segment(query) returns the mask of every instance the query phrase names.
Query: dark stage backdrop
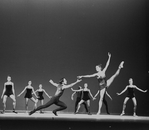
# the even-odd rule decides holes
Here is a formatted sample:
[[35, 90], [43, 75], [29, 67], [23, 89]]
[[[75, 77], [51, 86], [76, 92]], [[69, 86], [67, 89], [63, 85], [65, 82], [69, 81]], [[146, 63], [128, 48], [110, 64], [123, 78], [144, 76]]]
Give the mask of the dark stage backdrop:
[[[128, 83], [128, 79], [132, 76], [135, 85], [144, 90], [148, 88], [147, 46], [146, 35], [146, 0], [0, 0], [0, 93], [2, 93], [4, 82], [6, 82], [6, 77], [10, 75], [15, 86], [16, 95], [20, 93], [31, 79], [35, 91], [41, 83], [49, 95], [53, 95], [56, 89], [56, 88], [49, 83], [49, 79], [53, 79], [57, 83], [61, 77], [66, 77], [69, 83], [75, 82], [78, 75], [91, 74], [95, 72], [95, 66], [100, 63], [104, 66], [108, 58], [108, 53], [109, 51], [112, 55], [111, 61], [106, 73], [108, 79], [114, 74], [118, 67], [119, 63], [123, 60], [125, 61], [124, 68], [108, 90], [113, 99], [113, 101], [106, 97], [109, 104], [109, 108], [111, 113], [117, 114], [121, 113], [123, 101], [126, 95], [126, 93], [121, 96], [117, 96], [116, 93], [122, 91]], [[138, 115], [149, 115], [148, 98], [148, 93], [142, 93], [136, 90], [136, 96], [138, 103], [138, 107], [137, 111]], [[98, 83], [96, 78], [88, 78], [73, 87], [77, 89], [79, 85], [83, 86], [84, 83], [88, 83], [90, 89], [93, 95], [95, 95], [98, 89]], [[66, 103], [68, 107], [65, 111], [70, 112], [74, 111], [74, 102], [70, 99], [72, 92], [69, 88], [60, 99]], [[17, 98], [17, 105], [16, 109], [21, 110], [25, 109], [24, 93], [21, 97]], [[91, 112], [97, 112], [98, 108], [98, 103], [99, 97], [96, 101], [91, 101]], [[129, 100], [126, 111], [131, 114], [133, 110], [133, 104]], [[7, 104], [7, 109], [12, 109], [12, 102], [9, 98]], [[33, 109], [33, 103], [29, 102], [29, 110]], [[48, 110], [52, 110], [57, 107], [53, 105], [52, 107], [45, 109]], [[3, 109], [2, 102], [2, 98], [0, 101], [0, 109]], [[49, 100], [45, 95], [45, 103]], [[102, 111], [104, 114], [104, 105]]]

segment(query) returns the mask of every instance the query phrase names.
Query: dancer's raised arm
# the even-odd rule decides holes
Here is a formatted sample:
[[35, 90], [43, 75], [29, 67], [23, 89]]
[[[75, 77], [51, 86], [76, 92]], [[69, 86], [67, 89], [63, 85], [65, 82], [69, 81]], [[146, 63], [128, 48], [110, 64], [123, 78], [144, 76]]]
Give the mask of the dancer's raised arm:
[[53, 82], [53, 80], [49, 80], [49, 81], [53, 86], [58, 87], [59, 84]]
[[109, 65], [111, 57], [111, 55], [112, 54], [108, 53], [108, 58], [105, 68], [103, 70], [104, 74], [107, 69]]

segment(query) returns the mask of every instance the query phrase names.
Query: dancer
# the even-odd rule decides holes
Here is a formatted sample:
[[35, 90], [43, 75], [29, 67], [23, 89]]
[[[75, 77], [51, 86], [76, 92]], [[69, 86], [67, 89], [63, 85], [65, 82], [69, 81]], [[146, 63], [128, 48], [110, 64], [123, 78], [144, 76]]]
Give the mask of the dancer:
[[60, 107], [56, 109], [54, 111], [53, 109], [53, 113], [56, 117], [57, 115], [57, 111], [60, 111], [66, 109], [67, 107], [65, 103], [59, 100], [60, 98], [63, 94], [64, 90], [73, 86], [82, 80], [77, 80], [77, 81], [68, 85], [67, 84], [67, 80], [64, 78], [62, 78], [59, 82], [59, 84], [55, 83], [51, 80], [49, 81], [52, 85], [56, 87], [57, 89], [54, 96], [52, 97], [51, 98], [49, 102], [48, 102], [44, 105], [42, 105], [31, 111], [29, 114], [30, 115], [34, 113], [39, 110], [49, 107], [54, 104], [58, 106]]
[[[46, 91], [42, 88], [42, 84], [40, 84], [39, 87], [40, 88], [36, 90], [35, 93], [38, 93], [37, 104], [39, 100], [40, 101], [40, 105], [43, 105], [44, 100], [43, 93], [44, 93], [50, 98], [52, 97], [48, 95]], [[41, 108], [40, 113], [43, 113], [42, 109]]]
[[78, 113], [79, 110], [82, 103], [86, 102], [87, 103], [88, 111], [89, 116], [91, 114], [90, 111], [90, 97], [92, 97], [93, 101], [95, 99], [91, 93], [89, 88], [88, 90], [88, 84], [86, 83], [85, 82], [84, 87], [81, 101], [78, 103], [78, 105], [76, 113]]
[[[73, 100], [73, 96], [76, 94], [75, 108], [75, 112], [74, 113], [76, 114], [77, 107], [79, 102], [81, 101], [83, 92], [83, 88], [80, 86], [79, 85], [78, 90], [74, 90], [73, 88], [70, 89], [74, 92], [71, 96], [72, 101]], [[83, 104], [86, 110], [87, 113], [88, 111], [87, 104], [85, 102], [81, 103]]]
[[123, 107], [122, 111], [121, 116], [125, 114], [125, 112], [126, 104], [129, 99], [132, 99], [134, 106], [134, 111], [133, 116], [136, 116], [137, 100], [136, 102], [135, 94], [134, 90], [136, 89], [139, 90], [139, 91], [144, 93], [148, 91], [147, 90], [143, 90], [139, 88], [135, 85], [133, 85], [133, 80], [131, 77], [129, 80], [129, 85], [126, 86], [124, 90], [120, 93], [117, 93], [117, 95], [121, 95], [122, 94], [127, 90], [128, 92], [126, 98], [124, 100]]
[[33, 87], [31, 86], [32, 82], [33, 81], [29, 81], [28, 84], [24, 89], [18, 96], [18, 97], [21, 96], [26, 90], [26, 93], [24, 97], [25, 99], [25, 109], [27, 114], [28, 110], [28, 107], [29, 99], [34, 102], [34, 108], [38, 107], [37, 106], [37, 101], [38, 100], [34, 99], [33, 94], [37, 97], [35, 98], [38, 98], [35, 92]]
[[[99, 102], [99, 106], [97, 114], [98, 116], [101, 112], [101, 108], [103, 103], [105, 104], [108, 109], [107, 101], [105, 100], [105, 96], [104, 96], [107, 89], [105, 88], [108, 88], [111, 84], [117, 75], [119, 75], [121, 68], [123, 68], [124, 61], [121, 62], [119, 66], [117, 71], [116, 72], [110, 79], [106, 80], [106, 76], [105, 73], [109, 65], [111, 57], [111, 55], [112, 54], [108, 53], [108, 60], [104, 69], [102, 69], [101, 64], [96, 66], [96, 70], [97, 72], [95, 73], [90, 75], [78, 76], [79, 79], [84, 77], [85, 78], [96, 77], [97, 75], [97, 79], [99, 84], [100, 97]], [[109, 113], [108, 110], [107, 113]], [[104, 103], [103, 101], [104, 99]]]
[[0, 113], [4, 114], [6, 109], [6, 104], [8, 96], [9, 97], [13, 100], [13, 111], [11, 112], [18, 113], [15, 111], [16, 105], [16, 100], [15, 95], [14, 84], [11, 80], [11, 77], [9, 76], [7, 76], [7, 82], [4, 83], [4, 87], [1, 97], [3, 100], [3, 111]]

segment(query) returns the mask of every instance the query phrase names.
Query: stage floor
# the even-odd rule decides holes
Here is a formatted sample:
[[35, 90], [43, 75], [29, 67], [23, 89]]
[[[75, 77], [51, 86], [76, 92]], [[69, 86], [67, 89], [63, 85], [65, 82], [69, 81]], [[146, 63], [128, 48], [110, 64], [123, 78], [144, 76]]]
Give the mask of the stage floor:
[[90, 115], [86, 114], [76, 114], [63, 112], [59, 112], [57, 117], [52, 112], [48, 111], [47, 113], [47, 111], [42, 114], [38, 112], [34, 113], [33, 115], [29, 115], [29, 114], [19, 110], [17, 114], [11, 112], [7, 112], [4, 114], [0, 114], [0, 130], [35, 130], [33, 129], [40, 130], [50, 130], [48, 129], [55, 130], [90, 130], [90, 129], [94, 130], [102, 128], [104, 130], [134, 130], [145, 130], [149, 129], [149, 117], [145, 116], [135, 116], [137, 117], [132, 116], [108, 115], [102, 115], [104, 114], [98, 115], [94, 114]]

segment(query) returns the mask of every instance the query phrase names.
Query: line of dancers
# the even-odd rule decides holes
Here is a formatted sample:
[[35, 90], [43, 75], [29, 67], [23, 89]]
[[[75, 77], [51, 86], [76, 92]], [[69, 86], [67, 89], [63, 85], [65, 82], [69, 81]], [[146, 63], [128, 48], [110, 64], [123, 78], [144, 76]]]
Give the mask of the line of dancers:
[[[77, 78], [76, 82], [69, 84], [67, 84], [67, 82], [66, 78], [61, 78], [59, 82], [60, 83], [56, 83], [51, 80], [49, 81], [52, 85], [56, 87], [56, 91], [54, 95], [55, 96], [49, 96], [47, 92], [42, 88], [42, 84], [39, 85], [39, 89], [35, 91], [33, 87], [31, 86], [33, 82], [29, 81], [28, 84], [18, 96], [18, 97], [22, 95], [25, 91], [26, 92], [25, 97], [25, 108], [27, 113], [28, 111], [28, 105], [29, 99], [34, 102], [34, 106], [33, 110], [29, 112], [29, 115], [31, 115], [37, 111], [41, 111], [39, 112], [42, 113], [44, 112], [42, 110], [54, 104], [60, 107], [52, 111], [55, 116], [57, 116], [57, 112], [63, 110], [67, 108], [66, 104], [60, 100], [60, 98], [63, 94], [65, 90], [65, 89], [70, 88], [73, 92], [72, 96], [71, 97], [73, 101], [73, 97], [75, 93], [77, 96], [75, 104], [75, 109], [74, 113], [77, 114], [79, 111], [81, 104], [84, 104], [87, 113], [90, 115], [90, 99], [95, 100], [98, 94], [100, 96], [98, 106], [98, 110], [97, 115], [100, 115], [101, 113], [102, 104], [104, 103], [106, 107], [106, 110], [107, 114], [110, 114], [108, 108], [108, 104], [105, 98], [105, 94], [106, 95], [112, 100], [111, 96], [108, 94], [107, 90], [110, 86], [111, 84], [114, 80], [119, 74], [124, 65], [124, 61], [122, 61], [118, 67], [118, 68], [114, 75], [113, 75], [108, 79], [106, 78], [106, 74], [105, 74], [110, 62], [111, 56], [110, 52], [109, 54], [108, 52], [108, 59], [106, 64], [104, 68], [103, 69], [101, 64], [96, 66], [96, 73], [88, 75], [77, 76]], [[8, 97], [10, 97], [13, 101], [13, 111], [11, 112], [17, 113], [15, 109], [16, 107], [16, 100], [15, 95], [14, 84], [11, 80], [10, 76], [7, 77], [7, 81], [8, 82], [4, 83], [4, 88], [1, 97], [3, 100], [3, 111], [0, 113], [5, 113], [6, 107], [6, 102]], [[127, 85], [125, 89], [120, 93], [117, 93], [117, 95], [123, 94], [127, 89], [128, 93], [123, 103], [123, 107], [121, 115], [124, 115], [125, 113], [126, 104], [129, 99], [133, 99], [132, 100], [134, 104], [134, 111], [133, 116], [136, 116], [136, 110], [137, 104], [134, 91], [136, 89], [142, 92], [147, 92], [147, 90], [143, 90], [139, 88], [135, 85], [133, 85], [133, 80], [131, 77], [129, 80], [129, 85]], [[91, 77], [96, 77], [98, 81], [99, 87], [97, 92], [94, 97], [89, 89], [87, 83], [84, 84], [84, 88], [83, 89], [80, 85], [78, 90], [74, 90], [72, 87], [83, 80], [83, 78], [89, 78]], [[44, 93], [49, 97], [49, 101], [48, 102], [44, 104], [43, 102], [44, 100], [43, 93]], [[40, 102], [40, 106], [38, 108], [37, 105], [38, 102]], [[35, 95], [36, 99], [32, 96]], [[39, 94], [37, 96], [36, 92], [37, 93]]]

